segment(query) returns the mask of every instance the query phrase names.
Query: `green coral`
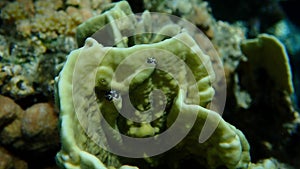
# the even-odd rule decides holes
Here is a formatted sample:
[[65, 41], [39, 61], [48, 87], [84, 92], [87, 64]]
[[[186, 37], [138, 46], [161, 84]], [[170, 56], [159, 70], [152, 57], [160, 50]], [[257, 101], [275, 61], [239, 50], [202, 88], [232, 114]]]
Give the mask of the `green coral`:
[[[96, 70], [83, 69], [75, 74], [81, 73], [86, 75], [85, 71], [93, 72], [98, 70], [96, 77], [96, 95], [99, 101], [99, 108], [103, 114], [104, 118], [115, 128], [121, 130], [123, 129], [118, 127], [128, 127], [130, 129], [136, 126], [127, 125], [116, 126], [118, 117], [117, 112], [112, 103], [107, 102], [104, 98], [104, 91], [109, 89], [108, 84], [119, 90], [124, 95], [122, 89], [126, 83], [126, 79], [121, 83], [114, 82], [109, 79], [106, 84], [107, 76], [110, 69], [115, 67], [131, 53], [149, 48], [159, 49], [161, 48], [178, 54], [185, 53], [185, 62], [191, 64], [195, 62], [201, 64], [200, 60], [195, 60], [195, 54], [191, 53], [190, 49], [173, 38], [155, 44], [136, 46], [129, 48], [109, 48], [101, 47], [95, 40], [88, 39], [84, 47], [72, 53], [68, 57], [68, 61], [60, 75], [58, 84], [62, 124], [61, 124], [63, 150], [58, 155], [61, 163], [68, 163], [61, 157], [71, 152], [75, 154], [80, 154], [80, 152], [85, 152], [96, 151], [88, 148], [89, 142], [89, 138], [87, 138], [78, 124], [78, 120], [75, 115], [75, 111], [72, 105], [74, 104], [72, 99], [72, 82], [74, 77], [72, 76], [76, 61], [80, 55], [85, 57], [88, 56], [92, 59], [98, 58], [98, 60], [102, 60], [99, 54], [109, 50], [108, 55], [104, 58], [99, 66], [95, 65]], [[162, 121], [169, 127], [177, 117], [178, 110], [183, 109], [183, 113], [192, 113], [194, 110], [198, 112], [198, 119], [191, 135], [186, 138], [188, 140], [181, 143], [189, 146], [185, 149], [196, 157], [199, 156], [208, 160], [207, 167], [212, 168], [222, 165], [232, 168], [239, 166], [245, 166], [249, 161], [248, 144], [243, 135], [237, 130], [226, 122], [216, 113], [208, 110], [200, 106], [194, 105], [185, 105], [184, 101], [187, 94], [185, 89], [178, 93], [168, 93], [168, 89], [173, 87], [169, 84], [164, 91], [166, 95], [172, 96], [170, 102], [175, 101], [170, 111], [165, 113], [168, 115], [161, 118], [166, 118], [166, 122]], [[208, 114], [214, 114], [213, 121], [220, 121], [219, 126], [209, 141], [200, 146], [201, 153], [198, 151], [193, 151], [189, 149], [192, 143], [196, 144], [198, 140], [196, 133], [200, 131], [204, 125], [204, 121]], [[201, 81], [205, 76], [207, 70], [195, 65], [191, 65], [193, 73], [203, 72], [196, 79], [198, 80], [200, 101], [199, 105], [205, 106], [212, 97], [213, 90], [207, 96], [207, 92], [201, 92], [212, 89], [209, 85], [208, 81]], [[137, 87], [134, 90], [141, 91], [139, 88], [145, 89], [144, 85], [156, 86], [155, 84], [143, 83], [144, 81], [157, 78], [161, 75], [150, 71], [145, 74], [136, 76], [145, 79], [132, 84]], [[149, 135], [148, 130], [143, 127], [132, 136], [144, 136]], [[186, 34], [178, 34], [175, 39], [188, 39], [193, 40]], [[81, 136], [86, 138], [79, 138], [74, 136], [73, 132], [81, 133]], [[153, 130], [156, 126], [159, 129], [161, 125], [158, 122], [158, 126], [147, 125]], [[135, 66], [142, 64], [138, 62], [133, 62], [131, 66]], [[78, 163], [84, 163], [85, 159], [81, 159]], [[144, 106], [146, 101], [142, 100], [141, 105]], [[164, 81], [163, 75], [159, 80]], [[147, 97], [148, 92], [142, 94]], [[98, 151], [104, 151], [100, 147]], [[97, 157], [103, 161], [103, 157]], [[80, 150], [76, 150], [77, 145]], [[105, 139], [104, 135], [101, 139]], [[95, 121], [102, 121], [100, 119]], [[80, 87], [87, 88], [85, 86]], [[88, 100], [83, 102], [89, 102]]]
[[283, 44], [275, 37], [271, 35], [265, 34], [261, 34], [255, 39], [249, 40], [245, 40], [241, 45], [242, 52], [246, 55], [250, 64], [253, 65], [253, 69], [258, 69], [263, 68], [271, 78], [276, 86], [278, 90], [282, 90], [286, 91], [289, 95], [294, 92], [292, 80], [292, 75], [289, 64], [289, 59], [285, 48]]
[[[100, 41], [104, 46], [110, 46], [127, 47], [132, 45], [137, 44], [153, 43], [158, 42], [168, 37], [172, 37], [180, 32], [180, 27], [172, 22], [168, 15], [161, 15], [159, 19], [154, 22], [151, 17], [149, 11], [144, 11], [140, 17], [140, 21], [138, 23], [133, 14], [129, 5], [126, 1], [122, 1], [118, 3], [113, 3], [106, 7], [109, 9], [102, 14], [91, 18], [82, 24], [77, 27], [76, 34], [77, 41], [79, 46], [83, 46], [86, 38], [92, 36], [99, 36], [104, 38], [95, 40]], [[105, 34], [97, 34], [100, 29], [106, 29]], [[109, 22], [112, 26], [111, 28], [106, 26]], [[116, 38], [112, 42], [109, 38], [113, 39], [112, 37]], [[135, 35], [132, 37], [127, 37], [130, 35]], [[151, 32], [156, 32], [156, 34], [152, 34]]]
[[[58, 164], [66, 168], [93, 168], [120, 167], [125, 164], [136, 165], [135, 160], [114, 155], [100, 147], [93, 141], [101, 140], [106, 145], [113, 143], [122, 144], [121, 133], [131, 137], [141, 138], [158, 135], [171, 128], [179, 118], [182, 124], [177, 130], [177, 134], [191, 130], [189, 134], [176, 146], [169, 151], [158, 156], [150, 157], [146, 154], [144, 159], [138, 166], [144, 168], [166, 164], [173, 168], [180, 168], [180, 161], [189, 157], [195, 160], [199, 164], [208, 168], [216, 168], [222, 166], [229, 168], [246, 168], [250, 164], [249, 145], [244, 135], [238, 129], [224, 121], [219, 114], [206, 108], [211, 101], [214, 94], [212, 83], [215, 77], [209, 57], [203, 53], [192, 37], [186, 32], [175, 31], [169, 36], [162, 36], [156, 43], [155, 35], [137, 37], [133, 37], [135, 44], [128, 48], [128, 41], [120, 33], [124, 27], [117, 27], [118, 24], [111, 24], [112, 33], [117, 47], [104, 47], [95, 40], [91, 38], [86, 39], [85, 44], [82, 48], [76, 50], [71, 53], [62, 71], [57, 79], [57, 97], [60, 106], [61, 132], [62, 149], [57, 155]], [[79, 42], [90, 36], [99, 28], [103, 27], [105, 23], [114, 22], [120, 16], [106, 20], [114, 13], [124, 17], [124, 8], [130, 14], [129, 5], [124, 1], [113, 5], [110, 10], [78, 27], [79, 37]], [[206, 119], [210, 124], [217, 124], [216, 130], [206, 142], [199, 144], [199, 134], [204, 127]], [[136, 110], [126, 108], [126, 111], [132, 112], [141, 123], [135, 122], [125, 118], [119, 114], [126, 102], [127, 96]], [[165, 98], [158, 94], [158, 106], [166, 105], [162, 112], [151, 108], [156, 104], [149, 100], [156, 89], [160, 89]], [[130, 19], [132, 24], [128, 29], [140, 28], [132, 31], [142, 32], [150, 28], [145, 26], [148, 22], [138, 21]], [[187, 70], [178, 60], [174, 59], [173, 55], [177, 56], [184, 64], [188, 66], [195, 80], [193, 84]], [[177, 27], [170, 22], [156, 32], [169, 32], [162, 30]], [[195, 125], [191, 124], [183, 119], [183, 117], [195, 117]], [[145, 12], [142, 16], [145, 20], [151, 20], [149, 13]], [[113, 129], [106, 129], [104, 121], [110, 125]], [[98, 25], [91, 24], [97, 19]], [[97, 109], [101, 111], [101, 115], [97, 114]], [[77, 113], [83, 111], [83, 116]], [[119, 67], [124, 64], [126, 68]], [[157, 118], [150, 123], [152, 118]], [[120, 70], [119, 76], [115, 77]]]
[[[76, 36], [78, 44], [78, 46], [83, 46], [84, 43], [86, 38], [93, 35], [96, 32], [102, 28], [107, 24], [112, 22], [115, 23], [114, 21], [121, 18], [128, 17], [128, 15], [132, 15], [130, 16], [133, 17], [132, 12], [130, 7], [126, 1], [122, 1], [118, 3], [113, 3], [106, 7], [109, 10], [100, 15], [91, 18], [82, 24], [77, 27], [76, 32]], [[125, 29], [126, 28], [127, 29], [133, 26], [135, 24], [131, 22], [133, 20], [130, 18], [128, 18], [128, 22], [124, 22], [123, 28]], [[118, 42], [122, 40], [123, 39], [117, 39]], [[116, 30], [111, 30], [114, 31], [118, 31]]]
[[[57, 80], [57, 98], [60, 108], [62, 149], [57, 155], [58, 164], [66, 168], [119, 168], [137, 166], [141, 168], [148, 168], [166, 166], [173, 168], [183, 168], [181, 161], [195, 161], [197, 165], [206, 168], [213, 168], [224, 167], [232, 169], [237, 168], [275, 168], [280, 165], [275, 161], [267, 159], [256, 164], [250, 162], [250, 147], [243, 133], [227, 122], [216, 112], [209, 109], [215, 91], [212, 84], [216, 78], [212, 68], [212, 61], [203, 52], [195, 41], [195, 33], [191, 35], [177, 23], [168, 17], [164, 17], [154, 20], [147, 10], [137, 20], [132, 14], [130, 7], [126, 1], [117, 3], [111, 4], [103, 14], [92, 18], [78, 27], [77, 32], [77, 39], [82, 47], [72, 52]], [[241, 48], [251, 64], [266, 70], [276, 84], [277, 89], [285, 91], [290, 95], [293, 91], [287, 57], [283, 46], [275, 39], [267, 35], [261, 35], [258, 40], [249, 40], [242, 43]], [[178, 144], [165, 153], [155, 156], [145, 153], [143, 159], [137, 159], [114, 155], [110, 148], [119, 145], [123, 145], [125, 141], [123, 135], [133, 138], [145, 138], [152, 137], [157, 138], [166, 131], [171, 129], [178, 121], [182, 120], [175, 133], [179, 135], [187, 131], [191, 131]], [[238, 60], [232, 67], [232, 71], [238, 66], [238, 62], [242, 59], [239, 44], [244, 38], [243, 32], [239, 27], [232, 29], [227, 25], [219, 22], [219, 27], [225, 30], [218, 30], [216, 36], [228, 32], [233, 35], [237, 33], [230, 41], [234, 49], [219, 52], [228, 53], [234, 51], [232, 60]], [[207, 129], [206, 123], [217, 124], [209, 139], [199, 144], [202, 130]], [[273, 60], [272, 56], [279, 57], [279, 62], [275, 61], [281, 72], [263, 63]], [[196, 81], [192, 82], [187, 69], [181, 65], [181, 60], [190, 70]], [[135, 120], [120, 114], [122, 110], [134, 115]], [[194, 123], [185, 122], [184, 117], [195, 117]], [[121, 149], [139, 152], [138, 148], [133, 150], [125, 144]], [[108, 34], [98, 34], [98, 29], [108, 29]], [[284, 77], [286, 82], [279, 82], [280, 77]], [[171, 55], [176, 55], [180, 60], [174, 59]], [[158, 90], [162, 93], [157, 95], [153, 94]], [[132, 103], [133, 108], [126, 106]], [[107, 37], [112, 38], [107, 42]], [[196, 97], [190, 96], [196, 93]], [[174, 139], [171, 135], [170, 140]], [[124, 166], [126, 164], [133, 166]]]
[[[290, 64], [289, 57], [283, 44], [274, 36], [266, 34], [260, 34], [257, 38], [245, 40], [241, 43], [241, 48], [246, 57], [247, 61], [240, 62], [235, 76], [236, 80], [236, 84], [240, 90], [248, 94], [247, 97], [250, 97], [252, 101], [243, 109], [239, 109], [238, 111], [233, 110], [231, 116], [235, 118], [232, 119], [239, 122], [235, 124], [237, 126], [247, 134], [249, 138], [254, 138], [251, 144], [256, 145], [255, 149], [252, 150], [253, 156], [268, 157], [273, 157], [283, 161], [288, 161], [290, 155], [282, 156], [278, 154], [290, 148], [289, 142], [290, 138], [297, 130], [297, 126], [299, 126], [299, 114], [293, 105], [292, 95], [294, 94], [294, 89], [292, 81], [292, 74]], [[243, 99], [240, 91], [240, 95], [236, 95], [236, 100], [240, 100]], [[270, 133], [269, 130], [279, 131], [281, 132]]]

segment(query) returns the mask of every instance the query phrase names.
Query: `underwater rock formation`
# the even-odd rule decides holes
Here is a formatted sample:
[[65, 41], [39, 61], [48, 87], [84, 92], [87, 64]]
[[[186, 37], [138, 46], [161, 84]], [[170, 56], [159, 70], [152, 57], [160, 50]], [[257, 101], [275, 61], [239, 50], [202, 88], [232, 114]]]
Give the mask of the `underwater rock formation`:
[[76, 27], [89, 18], [101, 12], [103, 7], [111, 1], [106, 0], [94, 1], [90, 0], [74, 1], [70, 0], [66, 1], [58, 0], [40, 0], [34, 1], [30, 0], [12, 1], [3, 1], [0, 3], [1, 9], [0, 17], [1, 21], [0, 31], [0, 57], [1, 61], [0, 65], [1, 69], [0, 76], [0, 87], [1, 93], [18, 100], [28, 97], [41, 97], [45, 100], [52, 97], [53, 94], [54, 78], [61, 69], [61, 65], [65, 61], [65, 57], [69, 52], [77, 47], [75, 36]]
[[17, 158], [12, 155], [6, 150], [1, 147], [0, 148], [0, 168], [3, 169], [12, 169], [10, 168], [17, 169], [27, 169], [28, 167], [27, 163], [24, 161]]
[[[4, 96], [0, 96], [0, 107], [1, 105], [0, 114], [0, 124], [1, 130], [0, 135], [1, 141], [1, 145], [8, 145], [17, 149], [29, 151], [29, 150], [33, 150], [42, 152], [58, 144], [57, 119], [57, 115], [50, 103], [42, 103], [36, 104], [29, 108], [24, 111], [23, 109], [12, 100]], [[51, 141], [49, 140], [51, 137]]]
[[159, 12], [171, 14], [176, 15], [188, 20], [194, 24], [200, 27], [207, 35], [207, 36], [211, 37], [213, 33], [212, 28], [212, 27], [214, 20], [211, 14], [211, 9], [210, 9], [208, 4], [206, 1], [198, 0], [191, 0], [187, 1], [183, 0], [168, 0], [170, 1], [162, 0], [157, 0], [153, 1], [149, 0], [144, 0], [144, 8], [152, 12]]
[[24, 143], [21, 138], [22, 135], [21, 130], [21, 120], [24, 114], [24, 110], [12, 100], [4, 96], [0, 96], [1, 102], [1, 112], [0, 110], [1, 118], [1, 122], [0, 127], [1, 125], [1, 131], [0, 135], [1, 145], [10, 145], [14, 147], [16, 147], [24, 144]]
[[[35, 156], [39, 156], [43, 161], [45, 157], [49, 158], [45, 154], [58, 148], [59, 140], [58, 130], [57, 127], [58, 127], [57, 120], [58, 122], [57, 112], [55, 112], [52, 105], [48, 103], [40, 103], [32, 106], [24, 111], [22, 108], [11, 99], [7, 97], [0, 95], [0, 155], [0, 167], [4, 169], [8, 169], [12, 168], [19, 169], [25, 169], [29, 166], [36, 166], [31, 164], [29, 165], [27, 161], [21, 160], [25, 158], [31, 160]], [[32, 157], [20, 156], [20, 152], [30, 153], [33, 155]]]
[[59, 143], [59, 140], [57, 128], [58, 121], [57, 112], [54, 111], [53, 105], [52, 105], [48, 103], [38, 103], [28, 108], [24, 113], [22, 120], [21, 130], [23, 139], [26, 140], [26, 146], [27, 147], [21, 148], [27, 150], [25, 151], [30, 151], [43, 152], [54, 147], [57, 147]]

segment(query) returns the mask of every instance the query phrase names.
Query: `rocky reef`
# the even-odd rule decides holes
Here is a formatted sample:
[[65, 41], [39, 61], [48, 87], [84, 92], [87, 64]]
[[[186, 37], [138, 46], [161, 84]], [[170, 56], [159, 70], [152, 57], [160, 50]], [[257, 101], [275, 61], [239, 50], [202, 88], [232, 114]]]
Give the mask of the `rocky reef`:
[[[238, 1], [233, 4], [230, 0], [227, 5], [235, 5], [237, 10], [230, 12], [216, 1], [210, 0], [206, 1], [198, 0], [185, 1], [179, 0], [130, 1], [111, 2], [107, 0], [16, 0], [0, 2], [0, 142], [0, 169], [69, 168], [133, 169], [176, 168], [232, 168], [267, 169], [284, 168], [295, 169], [300, 167], [298, 150], [300, 138], [299, 123], [299, 73], [297, 67], [299, 63], [300, 30], [289, 17], [281, 1], [275, 0], [259, 2]], [[253, 6], [260, 12], [253, 13]], [[141, 12], [138, 16], [133, 12]]]
[[54, 77], [58, 74], [64, 61], [66, 55], [77, 47], [75, 39], [75, 31], [77, 26], [89, 18], [102, 12], [102, 7], [109, 3], [108, 1], [71, 1], [63, 2], [62, 0], [50, 1], [35, 1], [29, 0], [27, 1], [17, 1], [13, 2], [5, 1], [1, 1], [1, 34], [0, 38], [1, 60], [1, 93], [9, 96], [17, 100], [33, 95], [46, 98], [46, 100], [53, 96]]

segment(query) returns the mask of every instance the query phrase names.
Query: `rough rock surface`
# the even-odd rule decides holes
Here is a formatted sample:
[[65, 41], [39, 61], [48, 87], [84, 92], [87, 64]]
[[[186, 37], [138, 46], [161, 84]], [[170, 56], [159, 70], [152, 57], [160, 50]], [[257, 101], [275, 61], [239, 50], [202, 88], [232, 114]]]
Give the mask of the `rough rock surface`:
[[21, 139], [21, 132], [20, 128], [21, 126], [21, 119], [24, 113], [24, 112], [19, 105], [17, 105], [14, 101], [9, 98], [2, 96], [0, 96], [0, 124], [1, 128], [3, 128], [0, 132], [0, 143], [4, 145], [9, 145], [13, 146], [13, 147], [22, 145], [23, 143]]
[[26, 110], [22, 119], [21, 129], [23, 138], [25, 139], [27, 143], [25, 148], [28, 150], [34, 150], [43, 151], [48, 148], [59, 144], [59, 139], [57, 127], [57, 122], [58, 120], [57, 115], [52, 105], [48, 103], [38, 103], [27, 109]]
[[6, 150], [4, 148], [0, 147], [0, 169], [27, 169], [28, 167], [27, 163], [25, 161], [21, 160], [20, 159], [15, 157]]
[[0, 169], [16, 169], [39, 168], [56, 168], [53, 156], [59, 146], [59, 138], [57, 121], [58, 123], [57, 113], [51, 103], [41, 103], [35, 104], [24, 111], [21, 107], [10, 98], [0, 95], [0, 165]]
[[19, 115], [23, 113], [23, 111], [20, 106], [19, 106], [11, 99], [7, 97], [0, 95], [0, 128], [1, 128], [10, 123]]

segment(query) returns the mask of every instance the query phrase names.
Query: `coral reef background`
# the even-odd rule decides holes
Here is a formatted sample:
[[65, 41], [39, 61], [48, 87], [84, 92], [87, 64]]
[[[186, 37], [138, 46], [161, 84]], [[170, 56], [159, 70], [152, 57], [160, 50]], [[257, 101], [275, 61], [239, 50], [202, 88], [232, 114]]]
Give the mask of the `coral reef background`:
[[[145, 10], [169, 13], [186, 19], [199, 27], [210, 39], [219, 53], [224, 65], [227, 83], [227, 100], [223, 118], [241, 130], [249, 141], [251, 148], [251, 157], [254, 162], [268, 158], [274, 159], [285, 168], [300, 168], [299, 157], [300, 139], [299, 118], [298, 109], [300, 105], [300, 43], [300, 25], [293, 0], [282, 1], [276, 0], [258, 0], [250, 1], [240, 0], [236, 1], [230, 0], [225, 3], [221, 1], [211, 0], [206, 1], [198, 0], [185, 1], [183, 6], [181, 0], [146, 0], [142, 1], [128, 0], [134, 12], [141, 12]], [[76, 27], [88, 19], [101, 13], [112, 1], [106, 0], [2, 0], [0, 4], [0, 124], [0, 169], [24, 169], [28, 168], [51, 169], [57, 168], [54, 157], [60, 146], [58, 127], [58, 111], [54, 104], [54, 77], [58, 75], [69, 53], [78, 47], [75, 35]], [[268, 72], [262, 71], [249, 63], [246, 55], [240, 46], [249, 39], [258, 37], [260, 33], [268, 33], [277, 37], [285, 46], [289, 57], [295, 93], [290, 93], [279, 87], [277, 81], [269, 77]], [[186, 164], [193, 166], [192, 162], [186, 162]]]

